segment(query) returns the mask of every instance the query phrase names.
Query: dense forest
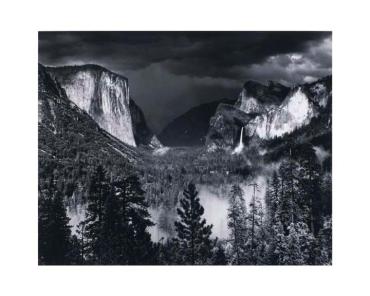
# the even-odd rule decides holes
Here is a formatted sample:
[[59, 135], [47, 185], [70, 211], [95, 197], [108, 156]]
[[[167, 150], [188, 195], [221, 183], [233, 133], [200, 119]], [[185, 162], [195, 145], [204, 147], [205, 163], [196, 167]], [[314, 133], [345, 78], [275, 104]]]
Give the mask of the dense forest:
[[[172, 170], [161, 170], [165, 175], [149, 170], [144, 176], [140, 171], [121, 174], [113, 173], [100, 164], [86, 172], [87, 188], [85, 192], [87, 207], [85, 219], [79, 223], [76, 233], [72, 234], [65, 208], [65, 188], [67, 184], [58, 184], [57, 177], [52, 173], [44, 177], [39, 189], [39, 264], [98, 264], [113, 265], [118, 264], [143, 265], [172, 264], [191, 265], [195, 264], [234, 265], [314, 265], [331, 264], [331, 175], [317, 159], [311, 148], [294, 156], [284, 158], [277, 169], [269, 176], [265, 198], [260, 198], [255, 192], [259, 190], [259, 184], [250, 184], [254, 189], [250, 204], [245, 201], [243, 190], [238, 184], [249, 173], [232, 173], [230, 178], [225, 178], [234, 184], [225, 197], [228, 201], [227, 225], [230, 235], [226, 240], [212, 236], [212, 225], [204, 218], [204, 209], [199, 199], [196, 185], [202, 173], [188, 172], [186, 165]], [[176, 208], [175, 218], [172, 226], [174, 230], [173, 236], [153, 242], [148, 230], [154, 223], [149, 213], [149, 206], [155, 204], [155, 190], [148, 185], [150, 176], [155, 177], [152, 184], [162, 184], [162, 199], [173, 193], [172, 198], [156, 201], [159, 207], [170, 200]], [[216, 181], [220, 177], [211, 174]], [[174, 182], [177, 186], [165, 186]], [[165, 159], [156, 159], [167, 163]], [[151, 189], [147, 193], [144, 188]]]

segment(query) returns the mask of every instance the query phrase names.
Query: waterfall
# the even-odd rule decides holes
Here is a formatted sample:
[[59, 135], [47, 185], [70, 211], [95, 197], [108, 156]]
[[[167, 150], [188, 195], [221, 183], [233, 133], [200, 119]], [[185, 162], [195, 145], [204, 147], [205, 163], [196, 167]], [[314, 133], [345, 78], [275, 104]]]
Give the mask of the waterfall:
[[239, 143], [238, 145], [234, 150], [232, 154], [240, 154], [242, 151], [244, 147], [243, 142], [243, 133], [244, 127], [241, 128]]
[[240, 137], [239, 146], [243, 146], [243, 131], [244, 127], [242, 127], [241, 130]]

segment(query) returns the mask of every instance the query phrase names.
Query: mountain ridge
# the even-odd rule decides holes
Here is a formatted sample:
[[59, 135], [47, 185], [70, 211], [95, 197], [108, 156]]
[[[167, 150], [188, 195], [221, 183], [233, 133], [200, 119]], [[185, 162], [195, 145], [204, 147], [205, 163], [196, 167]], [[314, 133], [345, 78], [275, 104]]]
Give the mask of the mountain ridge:
[[87, 112], [81, 109], [75, 104], [69, 100], [64, 91], [48, 73], [43, 66], [39, 63], [38, 72], [38, 79], [39, 129], [38, 127], [39, 139], [38, 146], [39, 150], [40, 174], [42, 175], [47, 168], [49, 163], [57, 163], [61, 170], [66, 167], [75, 165], [79, 163], [97, 163], [104, 162], [110, 167], [128, 167], [137, 162], [138, 156], [137, 151], [130, 146], [122, 142], [99, 127], [97, 123], [89, 116]]
[[[280, 85], [279, 86], [283, 91], [279, 91], [280, 97], [273, 96], [274, 100], [280, 100], [279, 104], [271, 101], [271, 96], [267, 101], [264, 96], [269, 87], [255, 82], [247, 82], [244, 86], [234, 107], [248, 115], [250, 115], [249, 120], [240, 125], [240, 117], [235, 110], [231, 110], [227, 115], [223, 109], [218, 109], [211, 120], [211, 126], [207, 136], [206, 146], [209, 151], [213, 151], [218, 148], [230, 150], [241, 140], [236, 136], [240, 134], [241, 127], [244, 127], [242, 136], [247, 143], [251, 138], [256, 136], [262, 139], [269, 139], [289, 134], [298, 129], [309, 124], [313, 118], [329, 112], [327, 109], [331, 107], [331, 76], [327, 76], [319, 79], [311, 83], [307, 83], [290, 88]], [[248, 87], [252, 84], [252, 92]]]
[[170, 146], [200, 146], [205, 144], [205, 138], [209, 128], [209, 120], [214, 114], [219, 104], [234, 104], [236, 100], [223, 99], [201, 104], [193, 107], [167, 124], [167, 125], [158, 136], [159, 140], [165, 145]]
[[[66, 92], [68, 98], [78, 106], [89, 114], [98, 124], [102, 128], [112, 135], [129, 145], [135, 147], [138, 145], [146, 145], [153, 148], [162, 146], [161, 144], [147, 125], [144, 114], [140, 108], [130, 96], [129, 81], [127, 77], [95, 64], [87, 64], [83, 65], [54, 67], [44, 67], [48, 72]], [[135, 118], [130, 114], [134, 112]]]

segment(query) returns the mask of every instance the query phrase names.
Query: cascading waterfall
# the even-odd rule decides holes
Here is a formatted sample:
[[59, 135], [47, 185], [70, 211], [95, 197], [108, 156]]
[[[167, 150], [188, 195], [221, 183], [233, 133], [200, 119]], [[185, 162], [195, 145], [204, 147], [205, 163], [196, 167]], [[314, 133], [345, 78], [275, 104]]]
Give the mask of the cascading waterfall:
[[234, 150], [232, 154], [240, 154], [242, 151], [244, 147], [243, 140], [243, 133], [244, 127], [241, 128], [240, 137], [239, 143], [238, 145]]
[[241, 130], [239, 144], [239, 146], [243, 146], [243, 133], [244, 127], [242, 127]]

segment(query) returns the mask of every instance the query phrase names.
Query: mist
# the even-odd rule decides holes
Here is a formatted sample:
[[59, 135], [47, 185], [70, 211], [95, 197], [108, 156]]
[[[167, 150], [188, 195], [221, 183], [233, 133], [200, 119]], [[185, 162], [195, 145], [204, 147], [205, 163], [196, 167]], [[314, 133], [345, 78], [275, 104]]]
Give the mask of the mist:
[[[227, 213], [229, 205], [228, 199], [232, 184], [218, 186], [199, 184], [197, 184], [198, 195], [202, 206], [204, 207], [204, 214], [203, 216], [206, 220], [208, 225], [213, 224], [212, 233], [212, 238], [227, 239], [230, 234], [227, 224]], [[264, 201], [266, 192], [267, 177], [263, 175], [260, 175], [245, 182], [239, 184], [243, 191], [243, 195], [246, 204], [247, 210], [249, 210], [253, 195], [253, 187], [249, 185], [254, 183], [258, 184], [258, 191], [256, 191], [256, 197], [261, 200], [263, 208], [265, 203]], [[172, 236], [170, 232], [174, 230], [169, 231], [160, 226], [159, 221], [162, 214], [171, 217], [172, 213], [164, 213], [164, 209], [159, 208], [150, 208], [151, 219], [156, 224], [148, 229], [150, 233], [153, 241], [157, 242], [162, 239], [167, 239]], [[175, 221], [177, 217], [173, 216], [171, 220]]]

